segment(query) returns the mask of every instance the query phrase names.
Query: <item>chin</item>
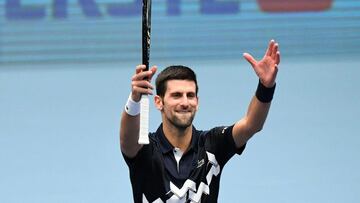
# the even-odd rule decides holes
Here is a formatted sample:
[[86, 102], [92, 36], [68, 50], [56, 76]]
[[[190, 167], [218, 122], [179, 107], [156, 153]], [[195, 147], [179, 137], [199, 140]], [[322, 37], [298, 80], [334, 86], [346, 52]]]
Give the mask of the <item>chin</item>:
[[182, 128], [186, 128], [192, 126], [192, 124], [193, 118], [188, 118], [190, 119], [183, 120], [179, 119], [176, 123], [176, 121], [173, 123], [175, 123], [177, 127]]
[[175, 124], [175, 126], [179, 129], [186, 129], [192, 125], [193, 124]]

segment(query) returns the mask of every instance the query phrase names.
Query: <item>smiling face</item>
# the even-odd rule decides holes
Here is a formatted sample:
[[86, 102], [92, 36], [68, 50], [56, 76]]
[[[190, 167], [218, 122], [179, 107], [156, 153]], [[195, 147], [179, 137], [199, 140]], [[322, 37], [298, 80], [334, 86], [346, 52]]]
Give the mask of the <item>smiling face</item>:
[[162, 117], [164, 125], [171, 125], [179, 129], [185, 129], [191, 126], [197, 110], [198, 108], [198, 98], [196, 92], [196, 85], [194, 81], [186, 80], [168, 80], [164, 97], [155, 96], [155, 103], [157, 107], [162, 113]]

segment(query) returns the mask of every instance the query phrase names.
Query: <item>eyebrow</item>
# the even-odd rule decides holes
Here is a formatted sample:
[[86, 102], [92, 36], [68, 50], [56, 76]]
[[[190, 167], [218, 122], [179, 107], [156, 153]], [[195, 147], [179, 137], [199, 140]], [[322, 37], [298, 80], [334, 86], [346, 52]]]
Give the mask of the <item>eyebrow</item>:
[[169, 95], [173, 96], [187, 94], [185, 95], [192, 96], [196, 96], [196, 92], [192, 91], [187, 92], [177, 91], [173, 91], [175, 92], [170, 92]]

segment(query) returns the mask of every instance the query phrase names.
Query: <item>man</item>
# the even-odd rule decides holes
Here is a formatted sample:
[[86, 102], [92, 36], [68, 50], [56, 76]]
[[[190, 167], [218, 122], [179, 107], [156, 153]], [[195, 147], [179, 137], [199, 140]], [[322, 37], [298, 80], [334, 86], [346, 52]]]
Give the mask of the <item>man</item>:
[[215, 127], [207, 131], [199, 131], [191, 124], [198, 109], [198, 87], [195, 73], [189, 68], [184, 66], [171, 66], [162, 71], [156, 79], [156, 94], [154, 98], [156, 107], [161, 112], [162, 123], [155, 133], [149, 133], [150, 145], [138, 145], [139, 123], [139, 101], [142, 94], [152, 94], [153, 87], [150, 82], [157, 69], [154, 65], [149, 71], [144, 71], [145, 67], [141, 64], [136, 68], [136, 72], [132, 79], [132, 90], [121, 119], [120, 137], [121, 149], [125, 160], [129, 168], [134, 200], [136, 202], [217, 202], [221, 172], [225, 164], [235, 153], [241, 154], [247, 142], [253, 135], [261, 130], [266, 119], [274, 92], [276, 77], [280, 60], [280, 53], [276, 42], [272, 39], [262, 60], [257, 61], [249, 54], [245, 53], [244, 57], [251, 65], [259, 78], [259, 84], [255, 94], [251, 101], [246, 115], [233, 125], [222, 127]]

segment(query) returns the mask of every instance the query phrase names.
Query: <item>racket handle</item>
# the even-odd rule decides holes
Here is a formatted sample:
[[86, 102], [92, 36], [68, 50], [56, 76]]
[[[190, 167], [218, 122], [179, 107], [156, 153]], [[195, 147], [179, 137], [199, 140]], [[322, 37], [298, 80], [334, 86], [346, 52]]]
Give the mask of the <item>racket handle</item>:
[[149, 139], [148, 135], [149, 131], [149, 99], [148, 95], [144, 94], [141, 96], [140, 105], [140, 129], [138, 143], [141, 144], [149, 144]]

